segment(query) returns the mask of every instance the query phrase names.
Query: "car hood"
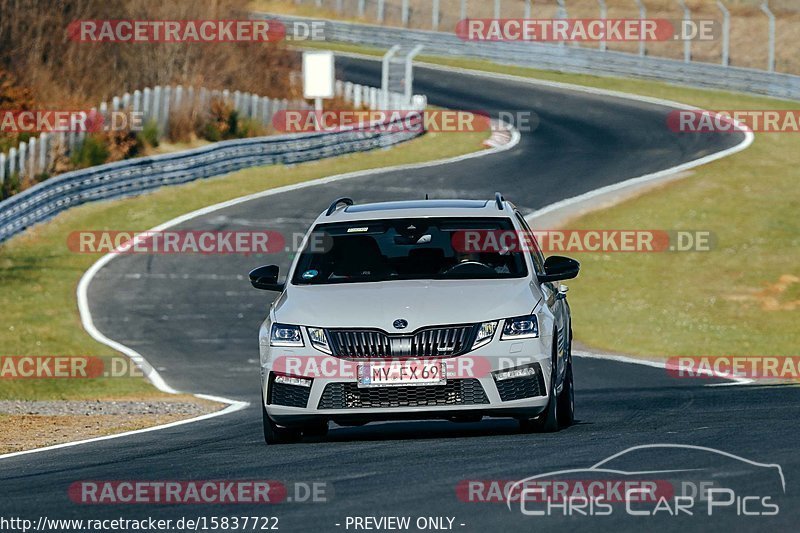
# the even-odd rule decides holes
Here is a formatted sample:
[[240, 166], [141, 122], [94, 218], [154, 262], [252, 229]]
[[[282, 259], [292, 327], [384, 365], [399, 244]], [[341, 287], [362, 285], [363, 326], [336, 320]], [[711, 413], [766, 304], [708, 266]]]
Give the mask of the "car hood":
[[421, 327], [435, 325], [474, 323], [530, 313], [538, 303], [531, 290], [531, 282], [525, 278], [517, 280], [416, 280], [305, 286], [291, 285], [275, 304], [275, 319], [283, 323], [332, 328], [377, 328], [389, 332], [400, 332], [392, 326], [396, 319], [405, 319], [409, 325], [403, 330], [410, 333]]

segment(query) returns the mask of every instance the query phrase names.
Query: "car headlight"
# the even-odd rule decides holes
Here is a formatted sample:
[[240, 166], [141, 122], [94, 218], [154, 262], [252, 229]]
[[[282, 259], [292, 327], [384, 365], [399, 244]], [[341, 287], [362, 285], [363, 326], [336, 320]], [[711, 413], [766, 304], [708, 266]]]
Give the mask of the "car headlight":
[[276, 323], [272, 325], [270, 337], [270, 346], [289, 347], [303, 347], [304, 345], [301, 332], [300, 327], [295, 325], [287, 325]]
[[477, 335], [473, 344], [472, 348], [475, 349], [489, 343], [492, 339], [495, 332], [497, 328], [497, 321], [492, 322], [485, 322], [480, 325]]
[[327, 354], [331, 354], [332, 352], [330, 348], [327, 336], [323, 328], [316, 328], [308, 327], [307, 330], [309, 337], [312, 346]]
[[506, 319], [504, 323], [503, 330], [501, 336], [501, 340], [508, 340], [530, 338], [535, 338], [539, 336], [538, 321], [536, 315], [525, 315]]

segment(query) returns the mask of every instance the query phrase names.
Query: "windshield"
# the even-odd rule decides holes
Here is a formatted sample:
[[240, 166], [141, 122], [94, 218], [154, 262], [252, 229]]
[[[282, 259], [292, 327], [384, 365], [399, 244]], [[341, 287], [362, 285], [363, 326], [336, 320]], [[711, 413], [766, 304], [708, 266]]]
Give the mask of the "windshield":
[[428, 218], [424, 219], [399, 219], [318, 225], [310, 236], [295, 269], [292, 283], [301, 285], [366, 282], [420, 279], [494, 279], [523, 277], [528, 274], [523, 253], [503, 250], [465, 251], [456, 244], [464, 231], [514, 231], [511, 220], [502, 218], [481, 219], [469, 218]]

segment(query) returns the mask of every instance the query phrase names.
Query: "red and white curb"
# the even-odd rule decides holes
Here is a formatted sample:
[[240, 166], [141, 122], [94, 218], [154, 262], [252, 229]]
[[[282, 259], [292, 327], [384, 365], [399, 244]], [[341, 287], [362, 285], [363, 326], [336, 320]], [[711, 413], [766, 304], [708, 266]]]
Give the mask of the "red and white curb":
[[512, 141], [513, 137], [512, 131], [505, 129], [499, 129], [493, 125], [493, 131], [489, 139], [485, 140], [482, 145], [492, 148], [496, 148], [504, 146], [508, 144]]

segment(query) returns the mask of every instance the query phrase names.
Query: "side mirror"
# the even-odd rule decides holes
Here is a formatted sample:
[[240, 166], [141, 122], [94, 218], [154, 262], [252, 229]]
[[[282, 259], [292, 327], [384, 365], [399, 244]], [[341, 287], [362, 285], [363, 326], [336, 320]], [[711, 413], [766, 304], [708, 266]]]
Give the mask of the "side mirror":
[[573, 259], [560, 256], [549, 256], [544, 263], [545, 275], [539, 275], [538, 279], [540, 283], [559, 281], [577, 277], [580, 267], [580, 263]]
[[275, 265], [260, 266], [249, 273], [249, 279], [253, 287], [257, 289], [281, 292], [285, 289], [285, 283], [278, 283], [279, 267]]

